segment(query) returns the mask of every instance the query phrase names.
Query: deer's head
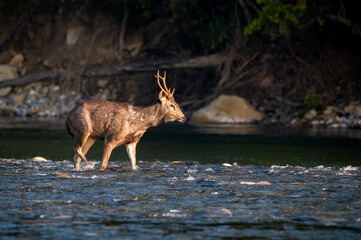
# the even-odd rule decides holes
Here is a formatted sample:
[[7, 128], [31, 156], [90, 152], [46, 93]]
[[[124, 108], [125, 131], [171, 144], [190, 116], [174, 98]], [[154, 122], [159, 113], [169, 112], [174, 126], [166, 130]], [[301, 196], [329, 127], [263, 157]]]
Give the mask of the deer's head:
[[[157, 77], [158, 84], [161, 89], [160, 93], [159, 94], [159, 99], [161, 103], [162, 107], [162, 108], [166, 113], [164, 117], [164, 121], [167, 122], [174, 121], [185, 122], [186, 118], [178, 105], [175, 100], [173, 96], [175, 90], [174, 88], [172, 92], [167, 88], [165, 78], [166, 80], [166, 72], [164, 72], [164, 76], [163, 77], [159, 75], [159, 69], [156, 76], [155, 74], [156, 79]], [[163, 82], [163, 86], [161, 85], [160, 80], [161, 78]]]

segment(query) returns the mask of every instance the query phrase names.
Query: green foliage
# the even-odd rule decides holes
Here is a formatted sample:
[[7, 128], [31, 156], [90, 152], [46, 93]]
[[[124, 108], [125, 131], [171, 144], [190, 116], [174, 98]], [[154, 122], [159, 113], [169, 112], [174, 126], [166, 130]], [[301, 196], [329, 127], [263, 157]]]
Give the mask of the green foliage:
[[[174, 27], [172, 31], [184, 47], [190, 50], [195, 54], [215, 52], [227, 48], [234, 43], [235, 36], [239, 37], [241, 31], [246, 35], [250, 35], [258, 31], [264, 36], [276, 39], [288, 33], [295, 33], [295, 27], [306, 25], [310, 22], [316, 22], [322, 29], [327, 27], [327, 15], [340, 16], [350, 16], [350, 10], [354, 19], [359, 15], [355, 4], [342, 0], [259, 0], [245, 1], [246, 8], [237, 0], [232, 1], [216, 0], [193, 0], [189, 1], [179, 0], [164, 1], [160, 0], [105, 0], [101, 1], [91, 0], [0, 0], [0, 19], [6, 19], [10, 16], [14, 16], [20, 12], [28, 12], [31, 16], [32, 12], [49, 11], [56, 13], [58, 9], [73, 10], [82, 9], [82, 12], [91, 12], [99, 11], [115, 17], [120, 23], [124, 17], [126, 5], [128, 15], [127, 28], [136, 29], [146, 26], [152, 21], [159, 19], [171, 20]], [[361, 28], [356, 21], [351, 24], [346, 21], [346, 26], [351, 28], [355, 34], [361, 34]], [[244, 11], [248, 11], [253, 20], [248, 23]], [[333, 29], [327, 29], [330, 33]]]
[[244, 32], [245, 35], [251, 35], [254, 31], [258, 31], [264, 28], [272, 28], [277, 27], [277, 31], [273, 31], [272, 37], [274, 38], [279, 35], [283, 35], [290, 24], [296, 26], [300, 24], [300, 20], [305, 16], [307, 9], [306, 0], [300, 0], [289, 2], [291, 1], [269, 0], [257, 0], [257, 3], [262, 6], [262, 10], [258, 17], [253, 20], [249, 25], [245, 27]]
[[307, 26], [313, 22], [317, 22], [321, 28], [324, 28], [325, 20], [331, 16], [333, 16], [332, 21], [341, 23], [345, 25], [345, 27], [350, 27], [355, 34], [361, 35], [361, 28], [358, 21], [352, 21], [350, 25], [350, 19], [346, 18], [345, 14], [347, 10], [347, 16], [353, 16], [354, 20], [358, 19], [358, 11], [353, 7], [357, 6], [343, 0], [290, 0], [256, 0], [257, 4], [261, 7], [261, 10], [256, 18], [243, 29], [244, 35], [250, 35], [255, 32], [258, 31], [274, 39], [283, 36], [287, 31], [290, 33], [295, 32], [294, 28], [302, 25]]
[[222, 49], [226, 48], [231, 44], [233, 37], [233, 24], [235, 20], [235, 2], [231, 1], [211, 0], [199, 0], [189, 1], [171, 0], [169, 7], [176, 25], [176, 29], [174, 29], [174, 33], [182, 42], [186, 47], [196, 51], [200, 50], [205, 53], [213, 52]]
[[324, 105], [323, 101], [317, 93], [316, 93], [314, 88], [312, 88], [312, 90], [306, 95], [304, 99], [304, 103], [307, 109], [312, 109], [321, 110], [325, 108], [325, 103]]
[[361, 35], [361, 26], [356, 24], [353, 24], [352, 26], [352, 30], [354, 34], [356, 34]]

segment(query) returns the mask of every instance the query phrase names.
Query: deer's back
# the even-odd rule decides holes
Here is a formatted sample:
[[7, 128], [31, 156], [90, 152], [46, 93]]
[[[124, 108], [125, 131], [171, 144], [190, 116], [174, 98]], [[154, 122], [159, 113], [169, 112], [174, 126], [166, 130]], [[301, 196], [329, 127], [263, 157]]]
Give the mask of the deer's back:
[[67, 124], [70, 130], [74, 135], [85, 134], [89, 133], [91, 137], [96, 138], [104, 139], [104, 138], [108, 131], [116, 131], [118, 132], [125, 128], [130, 114], [131, 114], [133, 108], [130, 104], [114, 102], [102, 100], [91, 100], [82, 103], [75, 107], [68, 115]]

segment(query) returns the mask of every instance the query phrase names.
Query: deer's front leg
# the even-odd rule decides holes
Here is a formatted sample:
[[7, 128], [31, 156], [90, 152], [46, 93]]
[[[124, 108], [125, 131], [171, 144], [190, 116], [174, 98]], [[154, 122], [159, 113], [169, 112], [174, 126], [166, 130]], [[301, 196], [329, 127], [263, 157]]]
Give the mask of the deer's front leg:
[[101, 170], [105, 170], [107, 166], [109, 159], [110, 156], [113, 149], [114, 149], [115, 145], [112, 144], [108, 142], [106, 142], [104, 143], [103, 154]]
[[132, 169], [135, 170], [136, 170], [136, 147], [137, 143], [130, 143], [132, 144], [127, 144], [126, 147], [127, 153], [131, 162], [132, 166]]

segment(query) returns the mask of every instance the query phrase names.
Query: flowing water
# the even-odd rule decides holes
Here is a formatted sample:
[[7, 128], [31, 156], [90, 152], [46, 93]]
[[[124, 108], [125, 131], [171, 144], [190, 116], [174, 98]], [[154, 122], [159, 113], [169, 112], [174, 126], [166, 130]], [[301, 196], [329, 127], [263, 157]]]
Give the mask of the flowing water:
[[[113, 151], [107, 171], [89, 170], [84, 165], [80, 171], [75, 171], [71, 162], [73, 141], [64, 128], [63, 122], [38, 123], [25, 121], [0, 122], [0, 239], [228, 239], [361, 239], [361, 131], [320, 131], [308, 130], [298, 131], [257, 126], [195, 127], [174, 125], [152, 129], [142, 138], [137, 150], [138, 170], [132, 171], [123, 146]], [[102, 145], [100, 141], [92, 148], [87, 156], [96, 169], [102, 155]], [[49, 160], [45, 161], [30, 160], [35, 156], [41, 156]]]

